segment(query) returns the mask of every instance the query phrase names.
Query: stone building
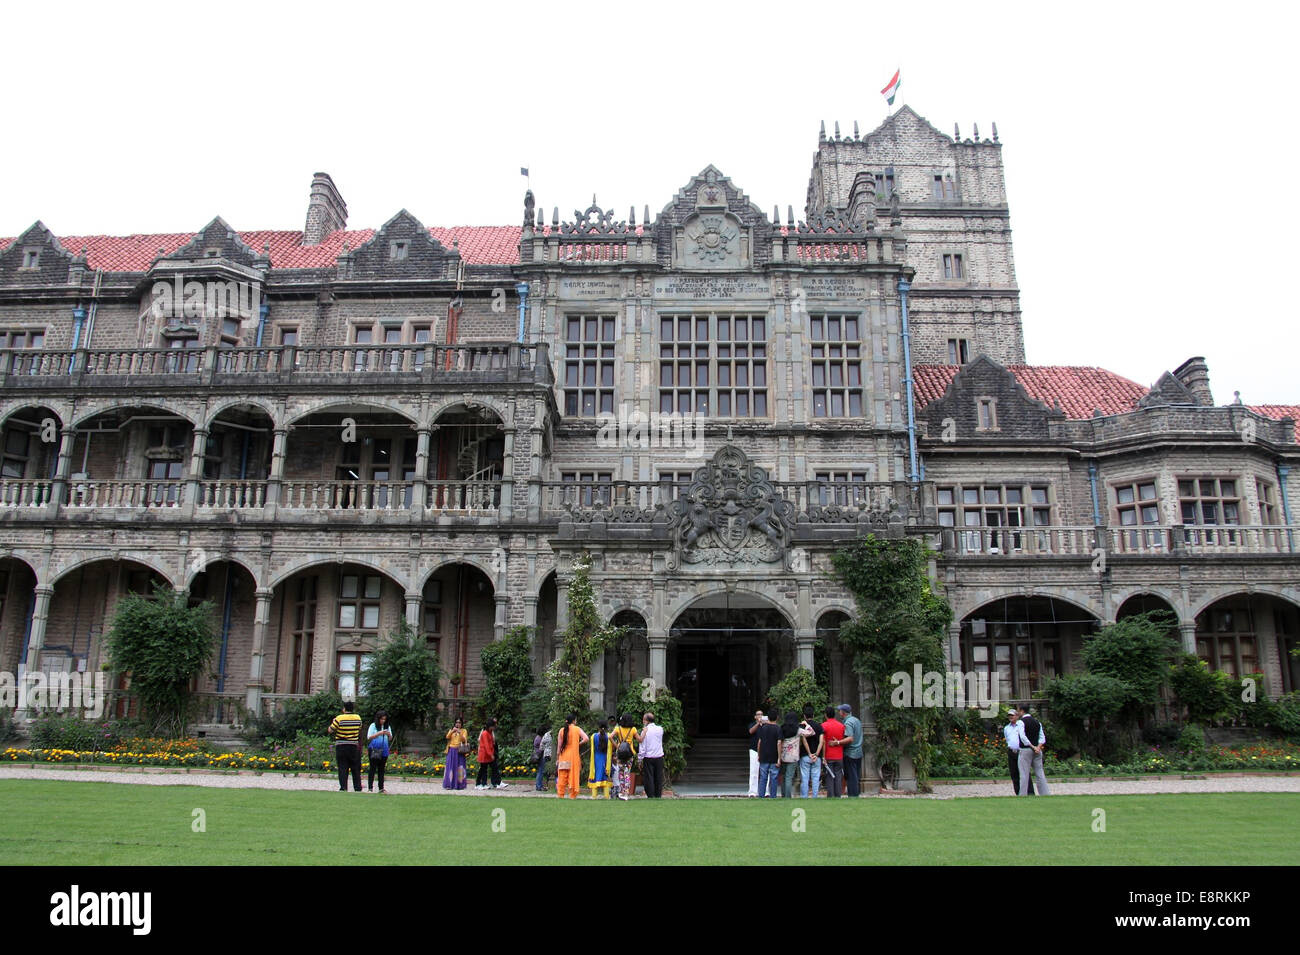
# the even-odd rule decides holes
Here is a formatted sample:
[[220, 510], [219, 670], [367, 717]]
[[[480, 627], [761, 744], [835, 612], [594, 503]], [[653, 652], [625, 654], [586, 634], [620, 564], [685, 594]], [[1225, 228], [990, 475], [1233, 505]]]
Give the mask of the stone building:
[[346, 203], [328, 175], [314, 176], [304, 231], [238, 231], [217, 217], [193, 235], [56, 236], [39, 221], [0, 249], [0, 669], [99, 669], [115, 600], [159, 581], [219, 606], [221, 642], [215, 677], [201, 684], [211, 724], [331, 686], [348, 692], [383, 635], [404, 617], [435, 646], [460, 698], [480, 690], [479, 650], [514, 624], [533, 627], [537, 669], [552, 659], [575, 561], [588, 558], [602, 613], [628, 629], [592, 676], [592, 702], [610, 705], [620, 686], [649, 677], [681, 696], [693, 736], [736, 733], [771, 684], [795, 666], [829, 668], [833, 698], [861, 701], [835, 637], [852, 600], [829, 576], [829, 556], [842, 542], [868, 533], [921, 537], [934, 548], [933, 573], [956, 612], [948, 646], [951, 667], [987, 673], [1007, 700], [1031, 698], [1048, 676], [1076, 668], [1083, 638], [1097, 626], [1147, 607], [1173, 611], [1186, 649], [1237, 675], [1262, 670], [1270, 694], [1300, 688], [1300, 562], [1296, 558], [1297, 407], [1215, 405], [1206, 360], [1192, 357], [1147, 388], [1101, 369], [1026, 365], [999, 140], [945, 135], [905, 106], [868, 135], [819, 135], [803, 216], [764, 212], [722, 171], [706, 165], [673, 196], [621, 218], [595, 204], [566, 218], [526, 197], [521, 226], [429, 228], [404, 209], [377, 229], [348, 229]]

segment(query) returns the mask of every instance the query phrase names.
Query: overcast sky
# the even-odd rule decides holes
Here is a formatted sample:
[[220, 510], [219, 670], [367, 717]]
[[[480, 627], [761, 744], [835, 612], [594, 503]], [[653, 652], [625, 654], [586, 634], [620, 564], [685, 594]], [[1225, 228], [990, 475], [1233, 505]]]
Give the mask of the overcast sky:
[[1294, 222], [1298, 222], [1296, 4], [926, 3], [922, 14], [861, 3], [781, 4], [774, 15], [762, 3], [570, 3], [444, 5], [236, 3], [196, 6], [113, 3], [7, 6], [0, 53], [8, 78], [0, 128], [0, 235], [15, 236], [39, 217], [57, 234], [195, 231], [218, 213], [237, 229], [301, 229], [312, 172], [329, 171], [349, 206], [349, 227], [378, 226], [403, 206], [428, 225], [515, 224], [522, 220], [522, 166], [529, 166], [539, 205], [567, 217], [596, 197], [624, 217], [629, 207], [659, 209], [706, 163], [717, 165], [763, 209], [803, 206], [819, 121], [870, 130], [887, 116], [880, 89], [901, 66], [903, 100], [945, 132], [997, 123], [1003, 148], [1029, 361], [1036, 364], [1101, 365], [1147, 385], [1192, 355], [1206, 355], [1217, 402], [1300, 403], [1294, 365], [1298, 355]]

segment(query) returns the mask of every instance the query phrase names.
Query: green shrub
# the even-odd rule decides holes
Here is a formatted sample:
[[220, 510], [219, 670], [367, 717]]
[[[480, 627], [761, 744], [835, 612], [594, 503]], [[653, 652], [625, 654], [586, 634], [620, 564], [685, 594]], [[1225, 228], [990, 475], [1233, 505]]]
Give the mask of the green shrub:
[[638, 731], [642, 726], [642, 715], [648, 711], [653, 711], [656, 717], [656, 723], [664, 729], [665, 775], [667, 779], [675, 779], [685, 771], [687, 764], [685, 754], [690, 742], [685, 731], [682, 703], [665, 688], [659, 688], [653, 702], [643, 699], [647, 689], [641, 683], [634, 683], [624, 689], [620, 695], [619, 712], [631, 714]]
[[524, 698], [521, 705], [521, 723], [526, 739], [531, 741], [537, 727], [548, 727], [548, 713], [551, 699], [550, 694], [544, 685], [535, 685]]
[[1300, 691], [1294, 691], [1280, 697], [1274, 702], [1273, 713], [1273, 724], [1276, 729], [1289, 739], [1300, 739]]
[[[518, 737], [522, 714], [522, 705], [533, 686], [530, 627], [518, 626], [509, 629], [502, 640], [488, 644], [481, 652], [481, 664], [485, 679], [485, 687], [479, 699], [476, 722], [482, 724], [489, 716], [498, 720], [498, 735], [504, 740], [512, 740]], [[527, 737], [531, 741], [531, 729]]]
[[[327, 690], [303, 699], [290, 701], [275, 715], [249, 721], [245, 734], [248, 738], [264, 740], [266, 745], [271, 746], [293, 744], [301, 733], [311, 736], [323, 736], [334, 717], [342, 711], [342, 698], [337, 691]], [[358, 701], [357, 712], [369, 712], [369, 701], [361, 697]]]
[[407, 621], [402, 620], [372, 657], [369, 667], [362, 672], [358, 692], [369, 696], [368, 707], [362, 708], [358, 697], [358, 712], [371, 721], [378, 710], [385, 710], [395, 731], [397, 744], [404, 746], [409, 729], [428, 724], [432, 726], [439, 698], [440, 681], [443, 676], [437, 655]]
[[1128, 683], [1115, 677], [1086, 673], [1058, 677], [1047, 684], [1045, 691], [1054, 720], [1060, 727], [1067, 743], [1075, 752], [1104, 762], [1116, 760], [1125, 749], [1127, 742], [1123, 735], [1115, 732], [1114, 723], [1121, 712], [1133, 702], [1135, 690]]
[[1085, 639], [1082, 655], [1088, 673], [1122, 681], [1131, 689], [1120, 711], [1114, 715], [1133, 725], [1141, 715], [1159, 701], [1161, 688], [1168, 682], [1170, 670], [1169, 660], [1179, 644], [1171, 634], [1174, 620], [1167, 612], [1155, 611], [1132, 616], [1103, 627], [1094, 635]]
[[1219, 671], [1211, 671], [1207, 663], [1193, 654], [1183, 654], [1172, 670], [1170, 681], [1176, 703], [1186, 711], [1188, 721], [1204, 725], [1212, 724], [1233, 714], [1239, 695], [1238, 684], [1226, 673]]
[[770, 689], [768, 695], [772, 704], [778, 712], [778, 719], [782, 718], [784, 714], [791, 711], [801, 714], [805, 705], [811, 705], [819, 718], [829, 703], [828, 693], [824, 687], [818, 683], [813, 674], [802, 667], [795, 667], [792, 671]]
[[57, 749], [79, 751], [107, 751], [119, 744], [124, 735], [133, 735], [136, 729], [136, 723], [124, 721], [91, 721], [75, 715], [62, 716], [52, 713], [38, 716], [31, 726], [31, 749]]
[[1178, 737], [1176, 744], [1177, 750], [1184, 753], [1196, 753], [1203, 752], [1207, 746], [1204, 733], [1200, 726], [1193, 724], [1187, 724], [1183, 728]]

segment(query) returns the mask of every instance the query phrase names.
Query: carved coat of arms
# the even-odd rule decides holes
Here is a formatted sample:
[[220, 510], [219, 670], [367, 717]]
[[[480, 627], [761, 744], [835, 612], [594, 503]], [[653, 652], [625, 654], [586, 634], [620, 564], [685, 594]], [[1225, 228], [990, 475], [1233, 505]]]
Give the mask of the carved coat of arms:
[[703, 261], [720, 261], [725, 259], [731, 254], [730, 245], [736, 238], [738, 234], [736, 230], [729, 227], [725, 215], [701, 215], [687, 232], [687, 236], [694, 244], [694, 252]]
[[788, 547], [793, 520], [793, 508], [773, 487], [764, 469], [753, 464], [741, 449], [728, 445], [718, 450], [710, 463], [696, 470], [687, 491], [670, 506], [670, 524], [680, 562], [713, 564], [766, 563], [781, 561]]

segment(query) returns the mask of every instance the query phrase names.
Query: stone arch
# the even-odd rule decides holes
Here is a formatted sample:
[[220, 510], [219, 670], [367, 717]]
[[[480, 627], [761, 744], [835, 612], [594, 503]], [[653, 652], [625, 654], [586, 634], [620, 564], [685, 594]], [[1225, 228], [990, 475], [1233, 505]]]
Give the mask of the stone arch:
[[472, 567], [482, 573], [496, 591], [499, 577], [497, 572], [476, 553], [462, 553], [456, 555], [452, 555], [438, 561], [426, 571], [422, 571], [418, 589], [422, 591], [433, 576], [440, 571], [451, 565], [462, 564]]
[[[737, 598], [750, 598], [780, 613], [792, 629], [797, 618], [797, 609], [782, 601], [775, 600], [761, 590], [745, 586], [738, 586], [730, 592], [731, 603], [735, 604]], [[722, 588], [702, 593], [693, 593], [681, 598], [671, 607], [665, 610], [664, 618], [670, 630], [673, 624], [683, 612], [702, 602], [715, 600], [720, 596], [729, 592]]]
[[1224, 599], [1240, 596], [1249, 597], [1260, 595], [1273, 597], [1300, 608], [1300, 588], [1289, 588], [1255, 584], [1250, 588], [1228, 585], [1206, 598], [1189, 610], [1188, 619], [1195, 620], [1205, 611]]
[[47, 585], [54, 586], [75, 571], [88, 565], [99, 562], [113, 563], [127, 561], [139, 564], [154, 571], [170, 585], [175, 588], [175, 568], [166, 568], [152, 557], [142, 555], [134, 551], [124, 551], [108, 554], [99, 553], [84, 557], [64, 567], [52, 576]]
[[225, 398], [207, 408], [203, 421], [203, 427], [210, 429], [218, 417], [228, 410], [242, 406], [254, 406], [265, 412], [272, 422], [273, 427], [278, 427], [282, 424], [277, 418], [279, 411], [275, 403], [262, 397], [250, 394]]
[[65, 403], [54, 401], [29, 401], [16, 400], [0, 405], [0, 428], [7, 427], [10, 418], [22, 411], [29, 409], [44, 410], [54, 415], [59, 432], [63, 430], [64, 424], [71, 412], [69, 408]]
[[[187, 562], [184, 574], [184, 585], [187, 589], [191, 587], [195, 579], [202, 573], [206, 572], [207, 568], [216, 563], [229, 563], [243, 568], [253, 579], [255, 586], [261, 587], [258, 571], [248, 562], [243, 558], [222, 552], [211, 554], [197, 566], [193, 560]], [[207, 555], [206, 549], [192, 546], [189, 552], [200, 551]]]
[[282, 424], [290, 427], [315, 414], [346, 408], [361, 408], [369, 410], [390, 412], [408, 420], [414, 425], [419, 425], [417, 412], [395, 400], [381, 397], [368, 396], [359, 400], [344, 396], [322, 398], [291, 412], [286, 412], [286, 417]]
[[[1115, 599], [1115, 619], [1119, 619], [1149, 610], [1166, 610], [1174, 615], [1175, 619], [1181, 624], [1181, 616], [1178, 610], [1179, 600], [1155, 588], [1146, 587], [1134, 590], [1121, 599]], [[1151, 606], [1155, 601], [1165, 606]]]
[[193, 428], [199, 419], [191, 409], [186, 409], [176, 406], [166, 397], [152, 397], [148, 398], [118, 400], [102, 399], [78, 408], [76, 416], [70, 425], [77, 430], [82, 430], [89, 421], [103, 414], [119, 410], [150, 409], [161, 411], [181, 419]]
[[1277, 592], [1277, 588], [1256, 587], [1251, 589], [1235, 587], [1202, 604], [1189, 622], [1194, 621], [1194, 643], [1190, 649], [1213, 669], [1225, 671], [1241, 679], [1254, 672], [1264, 673], [1264, 690], [1271, 695], [1300, 689], [1300, 661], [1292, 653], [1300, 647], [1300, 599]]
[[1104, 621], [1107, 617], [1099, 599], [1083, 597], [1072, 592], [1069, 596], [1053, 591], [1041, 589], [1007, 588], [991, 591], [967, 591], [966, 593], [979, 593], [977, 598], [965, 601], [960, 605], [953, 606], [954, 621], [960, 621], [986, 606], [1010, 598], [1046, 598], [1068, 604], [1091, 615], [1099, 621]]
[[[451, 395], [431, 406], [427, 418], [421, 425], [426, 427], [436, 425], [440, 417], [454, 412], [458, 409], [469, 410], [464, 396]], [[471, 400], [476, 404], [490, 409], [497, 417], [499, 422], [503, 426], [507, 424], [507, 403], [491, 395], [475, 395]]]
[[[1084, 637], [1095, 630], [1106, 618], [1075, 600], [1036, 590], [1029, 592], [1021, 590], [986, 598], [957, 618], [959, 631], [957, 646], [960, 662], [953, 661], [962, 672], [986, 675], [1001, 700], [1029, 700], [1040, 693], [1051, 678], [1071, 671], [1082, 650]], [[1012, 604], [1023, 600], [1021, 607]]]
[[317, 567], [352, 564], [370, 569], [389, 578], [401, 587], [406, 587], [408, 583], [405, 576], [381, 565], [378, 560], [365, 555], [349, 554], [344, 557], [337, 556], [328, 558], [307, 557], [284, 568], [274, 574], [270, 580], [265, 583], [266, 587], [273, 589], [278, 587], [302, 571]]

